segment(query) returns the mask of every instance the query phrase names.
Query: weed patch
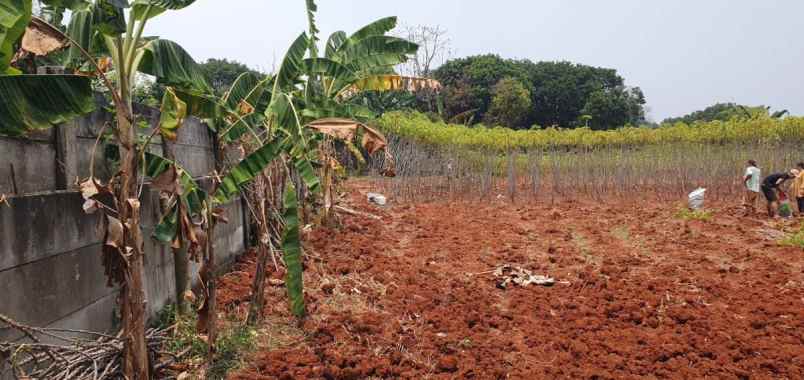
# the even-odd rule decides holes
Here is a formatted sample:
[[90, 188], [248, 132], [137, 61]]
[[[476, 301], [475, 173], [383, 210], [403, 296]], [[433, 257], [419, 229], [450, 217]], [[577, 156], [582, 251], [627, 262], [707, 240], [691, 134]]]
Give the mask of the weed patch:
[[804, 226], [798, 232], [792, 233], [781, 241], [781, 245], [796, 247], [804, 249]]
[[[205, 362], [208, 354], [208, 346], [206, 340], [196, 332], [197, 315], [194, 309], [189, 315], [179, 315], [174, 305], [169, 305], [159, 315], [156, 322], [157, 326], [171, 329], [173, 333], [172, 337], [165, 345], [164, 349], [168, 352], [178, 355], [183, 355], [183, 361], [192, 368]], [[242, 364], [243, 354], [255, 348], [258, 335], [257, 331], [251, 327], [245, 326], [239, 321], [225, 321], [219, 332], [219, 336], [215, 344], [216, 353], [214, 361], [207, 366], [205, 379], [224, 379], [229, 371], [236, 369]]]
[[676, 218], [677, 218], [689, 221], [690, 220], [707, 221], [712, 218], [712, 212], [707, 210], [691, 210], [687, 208], [680, 208], [676, 214]]

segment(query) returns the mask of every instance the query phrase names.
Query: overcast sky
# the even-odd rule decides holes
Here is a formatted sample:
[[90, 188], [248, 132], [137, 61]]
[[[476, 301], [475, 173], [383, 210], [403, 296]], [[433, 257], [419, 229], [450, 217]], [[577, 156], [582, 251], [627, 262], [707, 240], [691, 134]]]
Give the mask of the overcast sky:
[[[646, 95], [651, 117], [656, 120], [687, 113], [717, 102], [734, 102], [752, 105], [770, 105], [777, 109], [788, 109], [799, 116], [804, 112], [804, 0], [668, 0], [662, 1], [630, 0], [462, 0], [319, 0], [318, 22], [324, 39], [335, 30], [352, 31], [380, 17], [395, 15], [406, 25], [439, 25], [448, 29], [456, 57], [494, 52], [506, 58], [527, 58], [533, 60], [567, 60], [590, 65], [614, 68], [625, 78], [628, 85], [641, 87]], [[234, 59], [267, 72], [280, 60], [291, 41], [307, 27], [303, 0], [199, 0], [188, 9], [160, 16], [148, 27], [148, 33], [177, 41], [199, 61], [212, 57]]]

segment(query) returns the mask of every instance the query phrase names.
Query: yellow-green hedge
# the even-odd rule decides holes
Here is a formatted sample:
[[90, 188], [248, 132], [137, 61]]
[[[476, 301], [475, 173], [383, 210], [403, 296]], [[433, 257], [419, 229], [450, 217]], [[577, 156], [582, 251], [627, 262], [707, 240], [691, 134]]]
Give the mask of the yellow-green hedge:
[[628, 127], [607, 131], [594, 131], [588, 128], [570, 129], [514, 130], [503, 128], [490, 128], [482, 126], [469, 127], [432, 121], [423, 114], [406, 112], [393, 112], [383, 115], [377, 122], [379, 128], [384, 132], [426, 144], [453, 146], [471, 149], [504, 151], [510, 149], [541, 149], [555, 147], [598, 148], [683, 143], [719, 144], [724, 143], [742, 143], [746, 144], [761, 143], [804, 142], [804, 117], [788, 117], [783, 119], [761, 118], [748, 120], [720, 121], [688, 125], [683, 123], [657, 128], [646, 128]]

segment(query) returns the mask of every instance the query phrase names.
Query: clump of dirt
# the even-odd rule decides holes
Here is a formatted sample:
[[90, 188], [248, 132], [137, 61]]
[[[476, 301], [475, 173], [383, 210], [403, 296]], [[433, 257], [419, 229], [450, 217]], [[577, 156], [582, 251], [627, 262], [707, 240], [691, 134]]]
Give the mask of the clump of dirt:
[[[504, 201], [436, 203], [379, 207], [367, 204], [364, 186], [354, 185], [350, 208], [382, 217], [378, 220], [360, 215], [343, 215], [340, 229], [317, 229], [305, 235], [306, 267], [305, 278], [309, 315], [302, 327], [304, 334], [297, 341], [276, 345], [266, 344], [233, 379], [504, 378], [804, 378], [804, 254], [799, 248], [782, 247], [763, 230], [778, 228], [760, 219], [745, 219], [726, 209], [714, 208], [710, 220], [686, 222], [675, 217], [673, 208], [657, 203], [639, 207], [623, 204], [509, 204]], [[236, 272], [221, 283], [220, 299], [233, 313], [245, 312], [254, 258], [246, 258]], [[559, 280], [553, 287], [538, 286], [497, 288], [493, 271], [505, 263]], [[266, 314], [292, 325], [282, 286], [266, 287]]]

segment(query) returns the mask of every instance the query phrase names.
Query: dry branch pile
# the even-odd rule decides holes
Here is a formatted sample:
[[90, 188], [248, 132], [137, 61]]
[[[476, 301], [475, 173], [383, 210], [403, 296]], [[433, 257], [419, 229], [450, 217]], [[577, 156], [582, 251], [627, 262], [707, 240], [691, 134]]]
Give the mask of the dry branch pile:
[[[0, 369], [6, 370], [10, 367], [15, 379], [89, 380], [118, 379], [123, 378], [122, 364], [124, 341], [121, 337], [80, 330], [41, 328], [26, 326], [0, 314], [0, 330], [14, 330], [23, 334], [26, 339], [13, 342], [0, 342]], [[160, 351], [169, 336], [169, 330], [150, 329], [145, 333], [154, 375], [159, 373], [178, 361], [179, 356]]]

